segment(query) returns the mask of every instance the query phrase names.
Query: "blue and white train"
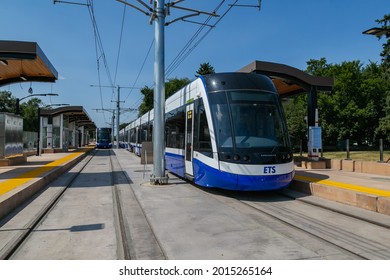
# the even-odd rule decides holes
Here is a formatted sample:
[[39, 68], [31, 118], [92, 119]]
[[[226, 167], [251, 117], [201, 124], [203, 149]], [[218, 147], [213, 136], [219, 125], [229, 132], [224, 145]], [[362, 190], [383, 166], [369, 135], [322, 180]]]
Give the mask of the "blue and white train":
[[[293, 155], [284, 115], [279, 96], [271, 79], [265, 75], [242, 73], [220, 73], [201, 76], [167, 99], [165, 105], [165, 157], [166, 169], [178, 176], [192, 180], [195, 184], [206, 187], [214, 187], [232, 190], [252, 191], [273, 190], [285, 188], [290, 184], [294, 175]], [[122, 140], [130, 143], [130, 149], [138, 155], [141, 155], [141, 142], [152, 140], [153, 109], [121, 130]]]

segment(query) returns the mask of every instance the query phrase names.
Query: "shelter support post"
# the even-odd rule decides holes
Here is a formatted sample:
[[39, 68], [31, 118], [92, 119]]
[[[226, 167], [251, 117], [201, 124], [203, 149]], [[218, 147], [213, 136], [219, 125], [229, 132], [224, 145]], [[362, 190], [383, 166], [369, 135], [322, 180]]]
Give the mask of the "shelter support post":
[[308, 94], [307, 109], [308, 119], [308, 127], [312, 126], [316, 126], [316, 122], [315, 117], [317, 106], [318, 108], [317, 101], [317, 91], [316, 87], [311, 87], [310, 93], [309, 91]]

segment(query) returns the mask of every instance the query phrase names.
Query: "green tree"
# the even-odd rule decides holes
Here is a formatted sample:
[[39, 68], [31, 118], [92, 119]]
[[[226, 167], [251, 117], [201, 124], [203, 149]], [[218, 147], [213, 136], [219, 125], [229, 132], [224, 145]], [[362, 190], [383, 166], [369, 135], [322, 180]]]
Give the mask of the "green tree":
[[[147, 86], [146, 86], [141, 89], [141, 93], [142, 93], [144, 97], [142, 102], [139, 107], [139, 116], [141, 116], [150, 110], [153, 109], [154, 103], [153, 105], [154, 95], [153, 88], [151, 88]], [[179, 90], [191, 82], [188, 78], [183, 78], [179, 79], [177, 78], [173, 78], [168, 80], [169, 81], [165, 83], [165, 99], [166, 99]]]
[[124, 128], [129, 124], [131, 123], [129, 122], [125, 123], [120, 124], [119, 129], [122, 130]]
[[199, 77], [200, 75], [213, 74], [215, 73], [215, 70], [213, 66], [211, 66], [209, 62], [205, 63], [202, 63], [196, 73], [197, 75], [194, 76]]
[[382, 60], [382, 61], [387, 68], [389, 68], [390, 66], [390, 14], [387, 14], [381, 19], [375, 21], [383, 26], [380, 27], [386, 30], [385, 34], [379, 36], [379, 39], [384, 35], [385, 35], [386, 39], [386, 42], [382, 45], [383, 47], [383, 51], [381, 52]]
[[290, 136], [291, 141], [294, 147], [299, 147], [301, 140], [305, 148], [307, 141], [307, 128], [305, 120], [307, 113], [307, 95], [300, 95], [285, 102], [283, 102], [283, 105], [287, 121], [288, 128]]
[[[383, 135], [390, 131], [390, 117], [387, 117], [385, 106], [390, 106], [390, 98], [386, 92], [389, 92], [389, 88], [384, 81], [383, 75], [382, 66], [374, 63], [364, 66], [359, 61], [343, 62], [339, 64], [327, 64], [325, 57], [318, 60], [312, 59], [307, 62], [307, 72], [312, 75], [317, 76], [330, 76], [334, 78], [334, 89], [330, 92], [318, 92], [319, 123], [322, 128], [323, 140], [324, 145], [328, 145], [335, 146], [339, 140], [351, 139], [356, 140], [361, 144], [375, 142], [379, 135]], [[298, 97], [291, 105], [286, 107], [286, 112], [290, 133], [292, 138], [299, 137], [304, 137], [303, 132], [308, 128], [303, 128], [301, 115], [306, 113], [305, 95]]]
[[[386, 14], [382, 19], [375, 21], [382, 25], [380, 26], [388, 32], [384, 34], [386, 37], [386, 41], [383, 45], [383, 50], [381, 53], [382, 61], [381, 70], [382, 74], [381, 78], [381, 82], [383, 85], [383, 109], [382, 111], [383, 115], [379, 121], [379, 125], [376, 131], [377, 138], [382, 138], [386, 139], [389, 144], [390, 142], [390, 35], [390, 14]], [[379, 39], [382, 37], [380, 35]]]
[[23, 117], [23, 129], [24, 131], [28, 131], [37, 132], [38, 130], [38, 108], [44, 106], [41, 99], [36, 98], [32, 98], [25, 102], [20, 105], [21, 114]]
[[8, 91], [0, 91], [0, 112], [2, 112], [15, 113], [16, 107], [16, 98], [12, 97], [12, 93]]
[[141, 116], [153, 108], [154, 104], [153, 106], [154, 95], [153, 88], [151, 88], [147, 86], [144, 86], [140, 91], [143, 96], [143, 100], [138, 109], [138, 115]]

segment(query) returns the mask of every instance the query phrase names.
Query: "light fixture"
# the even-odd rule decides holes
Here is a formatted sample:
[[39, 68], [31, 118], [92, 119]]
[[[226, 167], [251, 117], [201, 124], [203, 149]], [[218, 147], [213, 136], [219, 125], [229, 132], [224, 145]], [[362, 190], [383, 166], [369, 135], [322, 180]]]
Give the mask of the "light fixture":
[[68, 103], [59, 103], [57, 104], [51, 104], [47, 105], [51, 107], [52, 106], [70, 106], [70, 104]]
[[390, 33], [389, 30], [383, 28], [375, 27], [362, 32], [364, 34], [368, 35], [372, 35], [380, 37], [383, 35], [387, 35], [385, 36], [388, 37]]
[[24, 81], [27, 81], [27, 77], [24, 75], [20, 75], [20, 79]]
[[0, 59], [0, 64], [6, 66], [8, 65], [8, 61], [6, 60]]

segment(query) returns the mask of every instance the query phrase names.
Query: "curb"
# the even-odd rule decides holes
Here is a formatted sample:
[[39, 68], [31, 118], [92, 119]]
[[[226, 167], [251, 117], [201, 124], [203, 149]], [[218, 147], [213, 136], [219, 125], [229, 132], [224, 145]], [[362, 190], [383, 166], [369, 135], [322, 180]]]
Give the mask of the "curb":
[[296, 191], [307, 194], [320, 197], [329, 200], [334, 201], [353, 206], [361, 208], [390, 216], [390, 197], [385, 197], [379, 196], [372, 194], [358, 192], [345, 189], [339, 188], [334, 187], [319, 183], [303, 181], [303, 180], [294, 179], [289, 188]]

